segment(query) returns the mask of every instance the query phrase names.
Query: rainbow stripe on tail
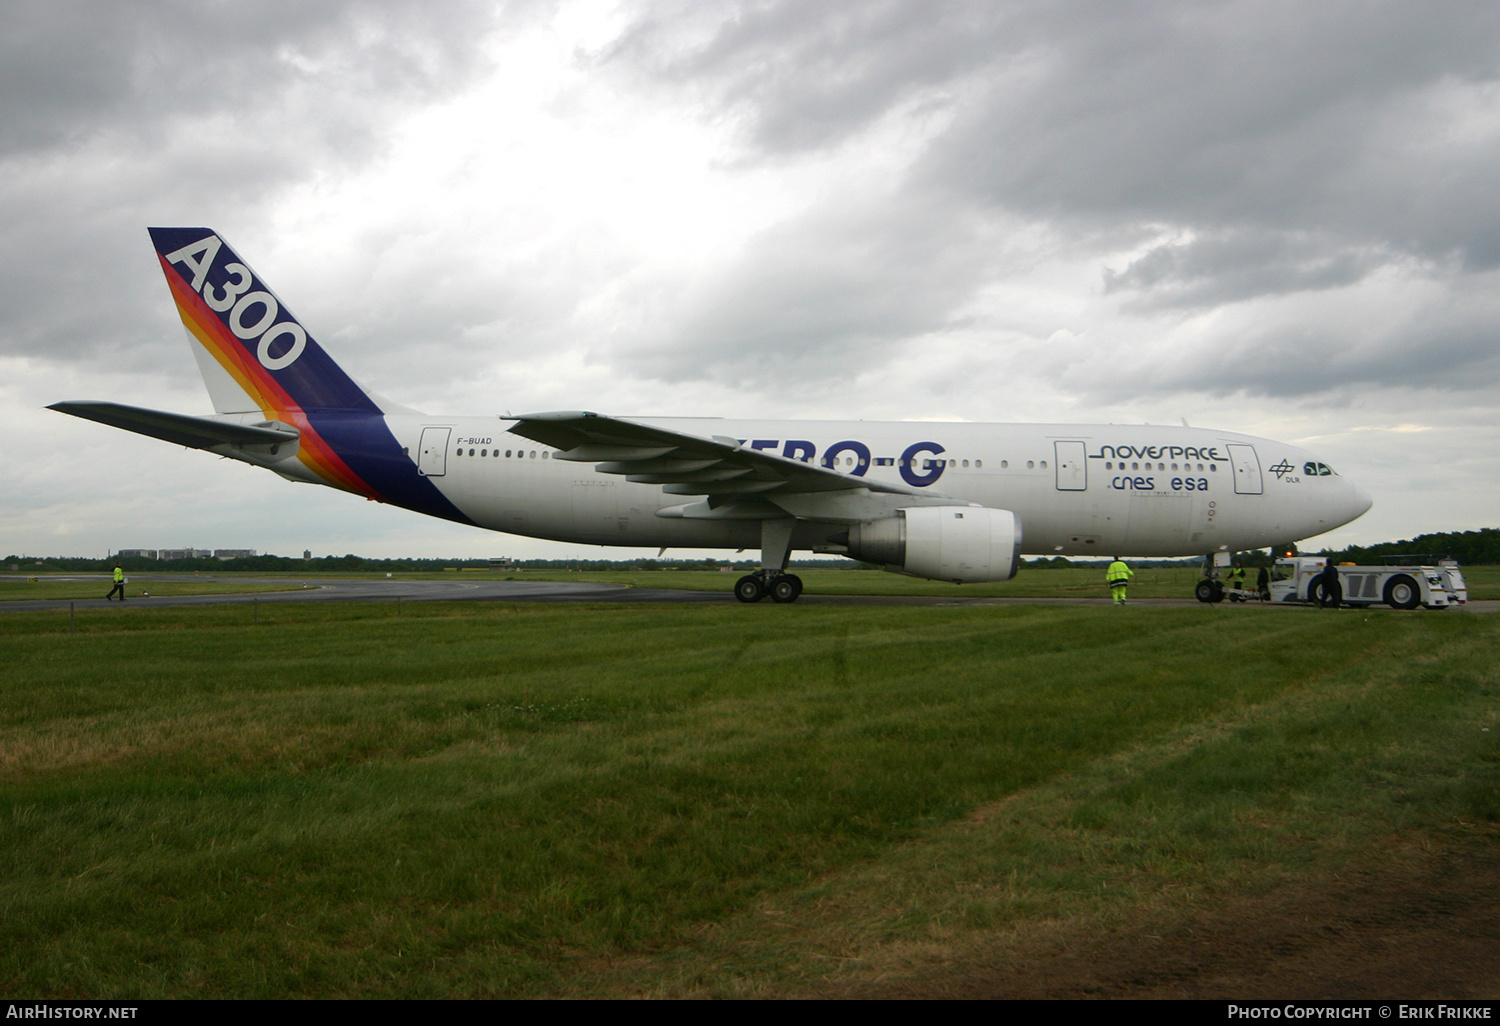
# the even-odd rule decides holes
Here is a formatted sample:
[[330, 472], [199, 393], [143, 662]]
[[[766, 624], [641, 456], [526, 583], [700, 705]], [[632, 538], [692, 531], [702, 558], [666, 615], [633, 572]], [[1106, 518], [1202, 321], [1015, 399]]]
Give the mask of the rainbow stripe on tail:
[[294, 426], [301, 437], [296, 457], [323, 484], [464, 523], [473, 523], [425, 478], [421, 477], [385, 422], [386, 411], [328, 355], [259, 275], [211, 228], [150, 228], [149, 232], [218, 414], [260, 413], [264, 419]]

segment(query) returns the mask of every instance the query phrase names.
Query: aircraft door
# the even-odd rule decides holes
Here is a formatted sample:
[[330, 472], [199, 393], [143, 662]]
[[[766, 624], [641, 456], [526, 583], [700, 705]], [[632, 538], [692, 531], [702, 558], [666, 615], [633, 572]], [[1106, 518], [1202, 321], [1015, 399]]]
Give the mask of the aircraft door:
[[444, 476], [446, 472], [446, 463], [447, 447], [452, 428], [442, 427], [424, 427], [421, 438], [418, 465], [419, 475], [429, 477]]
[[1086, 445], [1081, 441], [1054, 441], [1057, 490], [1080, 491], [1086, 490], [1087, 484]]
[[1256, 452], [1253, 446], [1244, 444], [1227, 444], [1234, 472], [1234, 490], [1236, 494], [1258, 495], [1263, 493], [1262, 473]]

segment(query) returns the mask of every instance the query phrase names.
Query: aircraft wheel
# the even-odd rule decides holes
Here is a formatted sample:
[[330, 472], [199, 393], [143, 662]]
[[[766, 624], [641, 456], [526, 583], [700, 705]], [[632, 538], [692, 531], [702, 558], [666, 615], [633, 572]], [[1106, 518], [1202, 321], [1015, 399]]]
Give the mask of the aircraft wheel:
[[1394, 608], [1408, 610], [1415, 608], [1420, 602], [1420, 589], [1415, 581], [1410, 577], [1403, 574], [1392, 578], [1386, 586], [1384, 596], [1386, 603]]
[[1214, 594], [1214, 581], [1207, 579], [1199, 581], [1195, 588], [1195, 596], [1200, 603], [1211, 603], [1215, 601]]
[[751, 574], [739, 579], [736, 583], [734, 591], [738, 600], [745, 603], [751, 603], [758, 602], [765, 594], [765, 590], [759, 579]]
[[804, 589], [801, 579], [795, 575], [785, 574], [777, 578], [770, 587], [770, 595], [775, 603], [794, 603]]

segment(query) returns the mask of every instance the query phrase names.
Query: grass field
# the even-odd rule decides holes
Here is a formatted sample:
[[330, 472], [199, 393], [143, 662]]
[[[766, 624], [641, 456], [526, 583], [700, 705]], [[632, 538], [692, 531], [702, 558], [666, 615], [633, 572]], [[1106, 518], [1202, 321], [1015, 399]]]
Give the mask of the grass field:
[[76, 635], [52, 613], [0, 616], [5, 686], [0, 702], [0, 989], [25, 997], [775, 995], [854, 987], [949, 960], [1046, 926], [1108, 922], [1337, 874], [1398, 838], [1448, 851], [1492, 850], [1500, 810], [1497, 619], [1489, 616], [1276, 610], [1245, 617], [1223, 608], [917, 608], [409, 605], [399, 620], [384, 606], [323, 603], [262, 608], [255, 628], [234, 608], [80, 612]]

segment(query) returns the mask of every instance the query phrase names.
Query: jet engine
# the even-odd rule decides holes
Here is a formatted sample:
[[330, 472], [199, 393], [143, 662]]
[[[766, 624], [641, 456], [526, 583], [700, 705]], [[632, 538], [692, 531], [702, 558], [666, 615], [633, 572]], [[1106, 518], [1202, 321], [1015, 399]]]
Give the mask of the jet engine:
[[976, 506], [925, 506], [898, 509], [895, 516], [854, 524], [848, 531], [847, 553], [857, 559], [884, 565], [887, 569], [915, 576], [958, 583], [977, 583], [1012, 579], [1018, 567], [1022, 533], [1020, 521], [1011, 511]]

